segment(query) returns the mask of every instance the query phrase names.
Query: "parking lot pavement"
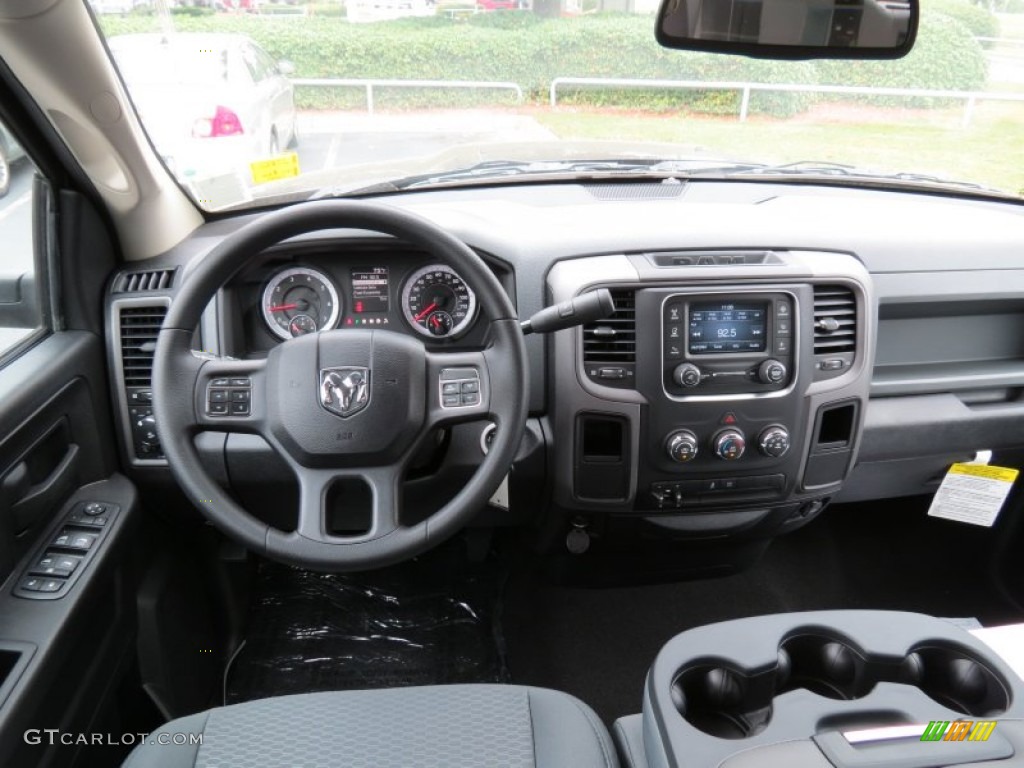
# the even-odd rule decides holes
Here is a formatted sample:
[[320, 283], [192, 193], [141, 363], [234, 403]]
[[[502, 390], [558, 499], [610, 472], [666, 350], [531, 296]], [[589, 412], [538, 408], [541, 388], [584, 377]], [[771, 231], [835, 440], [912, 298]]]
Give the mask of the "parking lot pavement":
[[396, 160], [432, 154], [460, 144], [480, 142], [546, 141], [556, 139], [553, 134], [530, 117], [498, 111], [480, 110], [454, 110], [411, 113], [370, 114], [363, 112], [301, 112], [298, 120], [300, 166], [304, 172], [382, 160]]

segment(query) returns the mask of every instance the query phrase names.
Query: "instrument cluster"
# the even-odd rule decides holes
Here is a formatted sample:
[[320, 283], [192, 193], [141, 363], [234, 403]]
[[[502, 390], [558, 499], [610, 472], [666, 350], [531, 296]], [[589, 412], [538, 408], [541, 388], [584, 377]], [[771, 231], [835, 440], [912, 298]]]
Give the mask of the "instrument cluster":
[[255, 295], [243, 302], [259, 302], [258, 310], [251, 313], [249, 325], [250, 346], [263, 347], [276, 342], [312, 333], [340, 328], [369, 326], [409, 332], [430, 341], [445, 342], [462, 338], [475, 329], [479, 308], [476, 293], [456, 270], [443, 263], [427, 263], [414, 257], [360, 262], [349, 260], [342, 264], [316, 256], [300, 255], [293, 260], [275, 263], [250, 274], [241, 287]]

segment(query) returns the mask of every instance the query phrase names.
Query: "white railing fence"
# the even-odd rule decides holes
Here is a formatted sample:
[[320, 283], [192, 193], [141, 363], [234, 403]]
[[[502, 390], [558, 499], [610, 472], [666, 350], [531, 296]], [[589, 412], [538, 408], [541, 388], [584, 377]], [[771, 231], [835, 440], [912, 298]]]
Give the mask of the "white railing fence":
[[[647, 79], [558, 77], [552, 80], [549, 89], [549, 103], [551, 107], [557, 107], [559, 91], [588, 89], [711, 90], [738, 91], [740, 95], [738, 118], [741, 122], [748, 119], [751, 94], [755, 92], [777, 92], [945, 99], [964, 102], [964, 111], [961, 123], [963, 128], [969, 125], [977, 103], [983, 101], [1024, 102], [1024, 93], [971, 91], [806, 84], [760, 83], [737, 81], [712, 81]], [[514, 82], [484, 81], [374, 79], [344, 78], [299, 78], [291, 80], [294, 85], [304, 87], [359, 88], [364, 90], [367, 111], [373, 114], [375, 107], [375, 91], [380, 88], [501, 90], [512, 92], [518, 104], [524, 101], [523, 88]]]
[[316, 87], [347, 87], [364, 89], [367, 112], [373, 113], [375, 89], [384, 88], [428, 89], [475, 89], [512, 91], [515, 95], [516, 101], [520, 103], [523, 101], [523, 90], [518, 84], [509, 82], [440, 80], [363, 79], [316, 79], [299, 78], [291, 80], [295, 86]]
[[1012, 93], [876, 87], [842, 86], [811, 84], [776, 84], [723, 81], [710, 82], [683, 80], [652, 80], [636, 79], [559, 77], [552, 81], [549, 91], [549, 102], [552, 107], [557, 106], [557, 95], [560, 88], [572, 87], [576, 89], [603, 88], [633, 88], [655, 90], [727, 90], [740, 92], [739, 121], [746, 121], [749, 111], [751, 92], [786, 92], [931, 98], [961, 100], [965, 102], [962, 127], [969, 126], [977, 101], [997, 101], [1024, 102], [1024, 93]]

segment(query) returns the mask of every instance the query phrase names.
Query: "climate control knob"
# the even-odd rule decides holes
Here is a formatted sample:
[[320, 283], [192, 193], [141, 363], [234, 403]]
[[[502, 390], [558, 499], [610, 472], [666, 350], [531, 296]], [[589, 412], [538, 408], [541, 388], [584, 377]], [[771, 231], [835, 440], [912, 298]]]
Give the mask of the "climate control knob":
[[713, 440], [713, 449], [716, 456], [721, 459], [726, 460], [735, 460], [740, 458], [744, 454], [746, 446], [745, 436], [738, 429], [727, 429], [718, 433]]
[[781, 457], [787, 453], [790, 447], [790, 435], [785, 427], [779, 425], [775, 425], [766, 428], [760, 434], [758, 438], [758, 445], [759, 449], [764, 455], [775, 458]]
[[699, 385], [702, 377], [701, 369], [691, 363], [683, 363], [676, 367], [673, 372], [673, 378], [676, 383], [683, 387], [691, 388]]
[[787, 373], [787, 367], [781, 362], [774, 359], [770, 359], [763, 362], [758, 369], [758, 377], [761, 382], [768, 384], [779, 384], [785, 381]]
[[699, 444], [697, 436], [691, 430], [679, 430], [670, 434], [666, 441], [666, 445], [667, 451], [671, 459], [680, 463], [685, 463], [690, 461], [696, 457], [699, 449]]

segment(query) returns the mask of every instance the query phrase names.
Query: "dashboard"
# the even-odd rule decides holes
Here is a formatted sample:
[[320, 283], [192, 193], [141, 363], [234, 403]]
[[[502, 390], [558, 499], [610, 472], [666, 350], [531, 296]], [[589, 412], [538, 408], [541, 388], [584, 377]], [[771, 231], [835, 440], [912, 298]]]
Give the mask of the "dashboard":
[[[807, 523], [834, 501], [890, 498], [932, 492], [949, 463], [1024, 445], [1024, 221], [1021, 206], [910, 193], [816, 185], [711, 181], [668, 186], [657, 184], [529, 184], [391, 195], [385, 201], [431, 219], [478, 251], [513, 299], [522, 318], [600, 287], [610, 290], [616, 310], [604, 319], [551, 334], [527, 336], [531, 415], [504, 501], [482, 513], [489, 523], [534, 523], [539, 548], [564, 549], [575, 535], [608, 542], [634, 537], [697, 542], [766, 538]], [[196, 350], [242, 358], [259, 357], [294, 335], [368, 325], [414, 336], [429, 346], [479, 348], [487, 345], [488, 309], [478, 304], [473, 287], [447, 266], [391, 238], [361, 231], [331, 230], [292, 240], [259, 254], [219, 292], [196, 332]], [[108, 297], [109, 348], [126, 461], [142, 477], [165, 478], [143, 352], [182, 279], [220, 239], [259, 213], [211, 222], [178, 248], [114, 278]], [[234, 483], [288, 481], [268, 470], [259, 447], [234, 435], [215, 437], [210, 452]], [[457, 425], [426, 463], [442, 475], [448, 465], [471, 468], [487, 449], [488, 423]]]

